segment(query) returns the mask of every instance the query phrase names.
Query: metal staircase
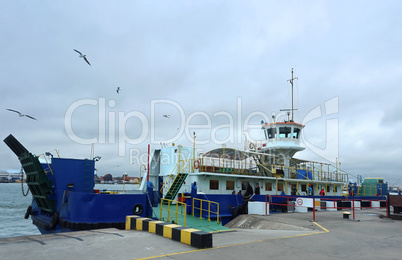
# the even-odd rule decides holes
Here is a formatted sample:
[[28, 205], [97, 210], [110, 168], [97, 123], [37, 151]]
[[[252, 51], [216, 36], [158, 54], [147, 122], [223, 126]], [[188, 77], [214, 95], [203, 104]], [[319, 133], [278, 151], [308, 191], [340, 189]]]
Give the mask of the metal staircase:
[[176, 165], [173, 169], [171, 173], [168, 177], [164, 183], [162, 188], [166, 192], [164, 196], [164, 199], [170, 200], [174, 200], [186, 179], [188, 175], [192, 170], [191, 168], [193, 160], [181, 160], [179, 159]]
[[185, 180], [188, 175], [188, 173], [178, 173], [171, 184], [169, 189], [164, 198], [164, 199], [173, 200], [175, 198], [183, 184]]

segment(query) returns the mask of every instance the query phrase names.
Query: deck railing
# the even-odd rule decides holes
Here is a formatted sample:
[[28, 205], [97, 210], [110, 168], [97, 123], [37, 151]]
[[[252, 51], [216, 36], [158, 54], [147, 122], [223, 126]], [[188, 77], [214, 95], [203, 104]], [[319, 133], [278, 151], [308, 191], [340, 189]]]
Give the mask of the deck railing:
[[[215, 216], [216, 215], [217, 222], [218, 224], [220, 223], [219, 212], [219, 203], [207, 200], [200, 199], [196, 198], [193, 198], [192, 205], [192, 215], [194, 218], [195, 214], [195, 210], [199, 210], [199, 214], [200, 214], [199, 218], [202, 219], [203, 217], [203, 212], [206, 211], [207, 211], [208, 217], [208, 221], [211, 221], [211, 214], [212, 212]], [[215, 204], [217, 208], [216, 211], [212, 211], [211, 208], [211, 204]], [[203, 207], [203, 203], [207, 203], [208, 205], [208, 209], [204, 209]], [[198, 207], [195, 206], [195, 201], [199, 201], [200, 202], [200, 206]]]
[[[183, 216], [183, 226], [186, 227], [186, 203], [181, 202], [167, 199], [161, 198], [160, 211], [160, 218], [164, 217], [163, 216], [163, 211], [167, 211], [167, 217], [166, 221], [169, 222], [173, 219], [177, 225], [179, 220], [178, 215]], [[179, 211], [180, 208], [180, 213]]]

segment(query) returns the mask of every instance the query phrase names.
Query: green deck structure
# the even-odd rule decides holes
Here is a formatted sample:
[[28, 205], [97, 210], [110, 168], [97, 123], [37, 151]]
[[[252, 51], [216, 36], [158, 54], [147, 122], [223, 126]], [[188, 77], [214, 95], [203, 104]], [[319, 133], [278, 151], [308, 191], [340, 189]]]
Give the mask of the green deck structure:
[[178, 173], [176, 177], [170, 187], [169, 190], [165, 196], [165, 199], [167, 199], [171, 200], [175, 198], [183, 184], [185, 180], [188, 175], [188, 173]]
[[[198, 215], [193, 217], [190, 213], [186, 215], [186, 222], [184, 226], [184, 215], [181, 215], [186, 213], [184, 207], [178, 206], [178, 212], [181, 214], [177, 214], [177, 220], [175, 214], [176, 208], [176, 204], [170, 206], [169, 221], [170, 222], [174, 221], [174, 223], [187, 227], [196, 229], [211, 233], [229, 231], [231, 231], [231, 229], [221, 225], [221, 223], [217, 223], [216, 219], [209, 221], [205, 218], [201, 219]], [[163, 205], [159, 202], [158, 207], [153, 207], [153, 216], [151, 217], [157, 218], [163, 221], [168, 221], [168, 210], [167, 212], [168, 205]], [[162, 216], [160, 216], [161, 206], [163, 207]]]
[[26, 181], [29, 188], [35, 201], [40, 209], [50, 213], [54, 212], [55, 206], [55, 201], [49, 197], [52, 193], [52, 182], [47, 178], [46, 173], [40, 163], [37, 156], [34, 155], [29, 152], [14, 136], [10, 134], [4, 141], [7, 145], [17, 156], [24, 170], [27, 177]]

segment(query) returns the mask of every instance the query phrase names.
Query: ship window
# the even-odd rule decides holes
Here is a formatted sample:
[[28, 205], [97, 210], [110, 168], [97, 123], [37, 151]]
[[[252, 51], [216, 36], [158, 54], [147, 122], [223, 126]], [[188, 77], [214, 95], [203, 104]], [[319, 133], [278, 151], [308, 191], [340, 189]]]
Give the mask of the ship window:
[[334, 185], [334, 192], [337, 192], [337, 187], [338, 186]]
[[299, 139], [299, 137], [300, 129], [298, 128], [294, 128], [293, 137], [293, 138], [298, 139]]
[[279, 130], [279, 137], [282, 138], [286, 138], [290, 137], [291, 129], [290, 127], [280, 127]]
[[268, 138], [271, 139], [275, 138], [276, 136], [276, 128], [271, 128], [267, 130], [268, 132]]
[[242, 190], [247, 190], [248, 184], [248, 182], [246, 181], [242, 181]]
[[306, 187], [307, 189], [307, 185], [306, 184], [302, 184], [301, 187], [301, 191], [306, 192], [307, 191]]
[[210, 190], [218, 190], [219, 188], [219, 180], [210, 180]]
[[277, 188], [278, 186], [277, 191], [283, 191], [283, 183], [278, 183]]
[[272, 191], [272, 183], [268, 182], [265, 184], [265, 190], [268, 191]]
[[234, 181], [228, 181], [230, 180], [226, 181], [226, 190], [234, 190]]
[[330, 186], [327, 186], [327, 192], [326, 190], [327, 193], [330, 192]]

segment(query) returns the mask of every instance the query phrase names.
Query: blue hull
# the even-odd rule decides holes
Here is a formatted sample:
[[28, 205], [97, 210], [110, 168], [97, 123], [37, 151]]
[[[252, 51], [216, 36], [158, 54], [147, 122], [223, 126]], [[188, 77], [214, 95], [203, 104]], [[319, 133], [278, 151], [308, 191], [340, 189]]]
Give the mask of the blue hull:
[[137, 212], [138, 215], [146, 217], [149, 212], [147, 205], [147, 194], [102, 194], [75, 192], [69, 192], [68, 199], [64, 198], [64, 204], [62, 198], [56, 201], [61, 209], [53, 213], [45, 212], [39, 208], [34, 200], [32, 206], [31, 218], [33, 222], [38, 228], [42, 234], [94, 229], [105, 228], [117, 228], [124, 229], [127, 215], [133, 215], [136, 207], [140, 206], [142, 208], [141, 212]]

